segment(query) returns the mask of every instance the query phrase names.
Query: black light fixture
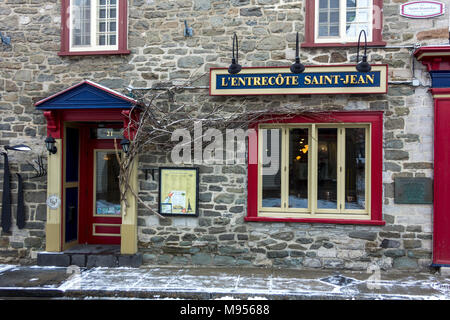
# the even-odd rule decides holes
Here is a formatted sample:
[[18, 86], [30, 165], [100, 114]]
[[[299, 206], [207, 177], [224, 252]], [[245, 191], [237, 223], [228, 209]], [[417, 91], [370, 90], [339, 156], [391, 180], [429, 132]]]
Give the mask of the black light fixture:
[[21, 151], [31, 151], [31, 148], [28, 146], [24, 144], [20, 144], [18, 145], [10, 146], [8, 145], [4, 146], [5, 151], [6, 150]]
[[[235, 32], [233, 38], [232, 57], [232, 62], [228, 69], [228, 73], [231, 74], [236, 74], [240, 72], [242, 70], [242, 66], [238, 64], [238, 41], [236, 33]], [[235, 45], [236, 47], [236, 56], [235, 53]], [[236, 42], [236, 46], [235, 44]]]
[[297, 31], [296, 38], [296, 50], [295, 63], [291, 65], [290, 69], [292, 73], [296, 74], [301, 73], [305, 70], [305, 66], [304, 65], [300, 63], [299, 54], [299, 44], [298, 33]]
[[55, 146], [55, 142], [56, 142], [54, 138], [50, 135], [45, 139], [46, 149], [50, 152], [48, 153], [55, 154], [57, 151], [57, 147]]
[[127, 154], [129, 152], [130, 142], [128, 139], [125, 138], [121, 140], [120, 144], [124, 153]]
[[[356, 63], [357, 61], [356, 70], [360, 72], [366, 73], [371, 71], [371, 67], [369, 63], [367, 61], [367, 38], [365, 30], [361, 30], [361, 31], [358, 38], [357, 57]], [[364, 50], [364, 54], [360, 63], [359, 60], [360, 42], [361, 36], [363, 33], [364, 35], [365, 41]]]

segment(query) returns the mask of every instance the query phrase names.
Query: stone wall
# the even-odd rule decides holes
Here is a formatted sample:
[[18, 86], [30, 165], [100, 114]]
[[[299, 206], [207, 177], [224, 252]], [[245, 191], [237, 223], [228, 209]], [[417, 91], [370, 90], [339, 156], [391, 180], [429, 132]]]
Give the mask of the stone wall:
[[[385, 268], [419, 268], [429, 265], [431, 259], [432, 205], [398, 205], [393, 202], [393, 178], [400, 176], [433, 177], [433, 126], [432, 99], [427, 91], [429, 80], [424, 68], [412, 59], [413, 44], [445, 44], [448, 40], [448, 14], [432, 19], [413, 20], [398, 16], [399, 5], [407, 0], [385, 0], [384, 5], [383, 39], [390, 48], [369, 48], [369, 62], [389, 64], [389, 81], [407, 81], [414, 77], [420, 80], [422, 86], [414, 87], [406, 83], [390, 83], [388, 95], [362, 96], [355, 95], [255, 97], [248, 99], [249, 106], [255, 108], [262, 104], [280, 105], [289, 103], [303, 107], [345, 110], [384, 110], [383, 216], [387, 226], [375, 227], [348, 225], [267, 223], [243, 222], [246, 211], [246, 167], [242, 165], [232, 166], [200, 166], [200, 216], [196, 218], [173, 218], [160, 221], [141, 206], [139, 210], [139, 245], [147, 264], [247, 265], [304, 268], [338, 268], [365, 269], [373, 262]], [[210, 67], [226, 67], [230, 62], [232, 33], [237, 32], [240, 45], [240, 63], [244, 66], [290, 66], [295, 56], [295, 32], [299, 31], [300, 41], [304, 39], [304, 1], [274, 0], [129, 0], [129, 42], [130, 55], [63, 57], [57, 55], [60, 45], [60, 1], [22, 0], [0, 0], [0, 31], [11, 38], [11, 47], [0, 43], [0, 145], [27, 143], [34, 151], [25, 155], [10, 152], [11, 171], [22, 173], [26, 179], [25, 192], [27, 226], [19, 231], [14, 225], [10, 234], [0, 233], [0, 262], [27, 261], [45, 248], [45, 220], [46, 178], [30, 179], [34, 172], [28, 163], [44, 152], [43, 141], [46, 135], [46, 122], [41, 112], [34, 109], [33, 103], [83, 80], [88, 79], [125, 93], [127, 86], [155, 88], [168, 83], [181, 82], [197, 74], [206, 74], [195, 85], [200, 88], [179, 93], [179, 98], [197, 103], [199, 94], [212, 102], [239, 103], [239, 98], [207, 98], [208, 72]], [[356, 47], [344, 48], [303, 48], [300, 57], [303, 63], [319, 65], [353, 63], [356, 58]], [[143, 170], [139, 172], [141, 196], [153, 207], [157, 204], [157, 177], [145, 179]], [[167, 156], [154, 154], [141, 156], [140, 169], [167, 164]], [[184, 20], [193, 30], [193, 37], [184, 38]], [[13, 179], [13, 204], [17, 197], [17, 182]]]
[[[418, 88], [415, 92], [422, 92], [422, 97], [412, 104], [408, 95], [414, 95], [414, 89], [403, 86], [393, 88], [386, 97], [382, 96], [358, 97], [353, 96], [337, 97], [331, 96], [297, 97], [295, 102], [283, 97], [279, 98], [271, 97], [270, 104], [285, 103], [298, 104], [299, 108], [308, 105], [325, 110], [330, 106], [339, 110], [384, 110], [386, 115], [384, 126], [383, 219], [387, 222], [384, 227], [377, 226], [289, 223], [244, 222], [246, 211], [247, 172], [245, 165], [221, 166], [200, 165], [200, 216], [196, 218], [184, 218], [176, 217], [160, 219], [150, 213], [144, 206], [140, 207], [138, 220], [139, 246], [144, 255], [144, 262], [150, 264], [236, 266], [251, 266], [305, 268], [323, 268], [363, 270], [374, 264], [384, 269], [426, 269], [431, 263], [432, 205], [404, 205], [394, 204], [394, 177], [432, 177], [432, 99], [425, 94], [426, 88]], [[158, 176], [144, 175], [144, 169], [167, 165], [167, 156], [149, 155], [140, 158], [140, 195], [156, 211], [158, 203]], [[263, 103], [266, 98], [256, 98], [249, 103], [249, 107]]]

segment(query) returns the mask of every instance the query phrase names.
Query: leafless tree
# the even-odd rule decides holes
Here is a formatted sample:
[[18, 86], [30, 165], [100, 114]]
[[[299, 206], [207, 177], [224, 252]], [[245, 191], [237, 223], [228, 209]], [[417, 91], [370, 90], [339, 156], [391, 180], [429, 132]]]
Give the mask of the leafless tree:
[[[313, 118], [322, 118], [331, 116], [329, 110], [325, 112], [312, 110], [311, 107], [303, 107], [296, 104], [286, 104], [276, 107], [261, 105], [259, 109], [249, 108], [248, 97], [217, 99], [210, 97], [208, 93], [204, 93], [206, 89], [193, 86], [205, 74], [198, 77], [192, 77], [181, 84], [176, 85], [172, 84], [155, 89], [139, 89], [133, 90], [133, 96], [138, 102], [128, 115], [129, 124], [126, 129], [128, 137], [132, 137], [127, 155], [120, 157], [118, 151], [116, 153], [120, 166], [119, 182], [121, 187], [121, 200], [128, 206], [126, 199], [126, 192], [131, 192], [136, 200], [160, 218], [165, 218], [149, 206], [139, 197], [138, 192], [130, 186], [132, 165], [137, 155], [147, 152], [170, 152], [178, 142], [171, 139], [173, 132], [178, 129], [188, 130], [192, 136], [195, 124], [201, 122], [202, 126], [217, 129], [224, 133], [226, 129], [246, 129], [253, 123], [262, 119], [266, 120], [288, 118], [300, 114], [307, 115]], [[187, 95], [191, 95], [196, 99], [188, 100], [182, 99]], [[120, 147], [116, 144], [116, 150]]]

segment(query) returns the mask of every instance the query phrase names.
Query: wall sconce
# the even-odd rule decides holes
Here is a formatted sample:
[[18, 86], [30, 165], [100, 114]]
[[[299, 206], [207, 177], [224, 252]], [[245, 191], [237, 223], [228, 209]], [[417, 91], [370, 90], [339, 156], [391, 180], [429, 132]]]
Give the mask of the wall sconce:
[[[361, 30], [361, 31], [358, 38], [357, 56], [357, 60], [356, 61], [357, 63], [356, 67], [357, 71], [366, 73], [371, 71], [371, 67], [369, 63], [367, 61], [367, 38], [365, 30]], [[364, 50], [364, 54], [360, 63], [359, 60], [360, 42], [361, 36], [363, 33], [364, 35], [365, 41]]]
[[298, 33], [297, 31], [296, 38], [296, 50], [295, 63], [291, 65], [290, 69], [292, 73], [296, 74], [301, 73], [305, 70], [305, 66], [304, 65], [300, 63], [299, 54], [299, 44]]
[[54, 138], [50, 135], [45, 140], [46, 148], [49, 152], [51, 154], [55, 154], [57, 151], [57, 147], [55, 146], [55, 142], [56, 142]]
[[[242, 68], [242, 66], [238, 64], [238, 40], [235, 32], [233, 38], [232, 58], [232, 62], [228, 69], [228, 73], [231, 74], [236, 74], [240, 72]], [[236, 44], [236, 56], [235, 53], [235, 42]]]
[[128, 154], [130, 145], [130, 141], [127, 139], [125, 138], [121, 140], [120, 144], [124, 153], [127, 154]]
[[4, 146], [5, 151], [6, 150], [21, 151], [31, 151], [31, 148], [29, 146], [22, 144], [18, 144], [20, 145], [8, 146], [10, 145]]

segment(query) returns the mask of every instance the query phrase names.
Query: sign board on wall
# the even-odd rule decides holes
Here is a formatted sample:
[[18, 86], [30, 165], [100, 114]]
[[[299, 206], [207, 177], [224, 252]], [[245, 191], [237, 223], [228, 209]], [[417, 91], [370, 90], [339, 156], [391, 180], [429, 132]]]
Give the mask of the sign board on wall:
[[400, 6], [400, 15], [410, 18], [430, 18], [442, 15], [445, 13], [445, 4], [441, 2], [435, 1], [414, 1], [405, 3]]
[[239, 74], [232, 75], [228, 73], [226, 68], [212, 68], [210, 72], [210, 95], [226, 96], [229, 95], [283, 95], [292, 94], [296, 95], [317, 94], [380, 94], [387, 92], [387, 65], [372, 65], [372, 70], [367, 73], [357, 72], [355, 66], [349, 65], [330, 65], [328, 66], [307, 66], [304, 72], [300, 74], [295, 74], [291, 73], [289, 67], [259, 67], [243, 68]]
[[394, 178], [394, 203], [399, 204], [433, 204], [433, 180], [430, 178], [424, 178], [417, 177], [413, 178]]

